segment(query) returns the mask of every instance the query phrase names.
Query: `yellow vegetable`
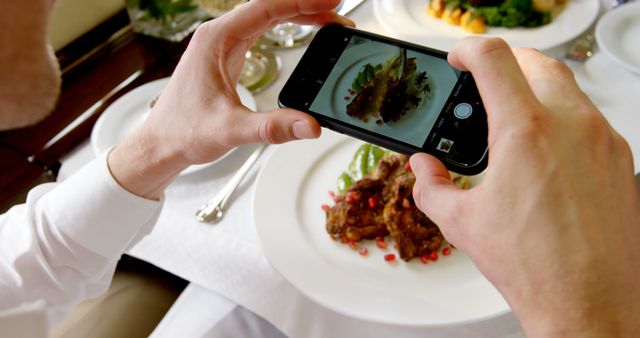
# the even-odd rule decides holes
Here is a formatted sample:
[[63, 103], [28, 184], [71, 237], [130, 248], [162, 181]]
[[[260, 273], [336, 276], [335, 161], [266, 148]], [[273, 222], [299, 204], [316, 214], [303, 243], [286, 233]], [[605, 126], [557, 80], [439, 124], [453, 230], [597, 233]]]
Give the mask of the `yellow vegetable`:
[[430, 6], [435, 10], [440, 12], [444, 11], [445, 7], [445, 1], [443, 0], [433, 0], [430, 2]]
[[439, 12], [435, 10], [429, 6], [428, 8], [427, 6], [427, 14], [436, 18], [441, 18], [442, 14], [442, 11], [439, 11]]
[[486, 24], [483, 18], [479, 16], [472, 18], [472, 11], [467, 11], [460, 17], [461, 25], [465, 30], [475, 34], [480, 34], [486, 32]]
[[445, 9], [442, 16], [442, 20], [450, 24], [455, 25], [460, 25], [460, 20], [462, 15], [462, 11], [461, 8], [457, 7], [451, 10], [449, 9]]
[[533, 9], [538, 12], [551, 12], [554, 8], [556, 4], [556, 0], [533, 0], [532, 5]]

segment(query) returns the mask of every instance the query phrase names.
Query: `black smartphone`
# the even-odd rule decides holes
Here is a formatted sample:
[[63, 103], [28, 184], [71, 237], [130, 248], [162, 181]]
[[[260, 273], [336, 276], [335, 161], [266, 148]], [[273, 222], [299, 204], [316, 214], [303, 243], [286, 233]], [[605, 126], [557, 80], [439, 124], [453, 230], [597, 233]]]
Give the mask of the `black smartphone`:
[[410, 155], [417, 152], [426, 152], [439, 158], [449, 170], [466, 175], [474, 175], [486, 169], [488, 159], [487, 138], [488, 133], [486, 113], [472, 75], [468, 72], [462, 72], [447, 64], [447, 53], [405, 42], [338, 25], [330, 25], [324, 27], [318, 32], [279, 95], [279, 106], [308, 112], [323, 126], [394, 151]]

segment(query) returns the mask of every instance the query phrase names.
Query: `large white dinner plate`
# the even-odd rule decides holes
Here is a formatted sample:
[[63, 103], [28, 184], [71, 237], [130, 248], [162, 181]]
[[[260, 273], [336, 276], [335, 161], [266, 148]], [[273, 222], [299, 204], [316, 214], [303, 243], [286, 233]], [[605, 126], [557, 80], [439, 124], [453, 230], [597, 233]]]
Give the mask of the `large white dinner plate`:
[[596, 27], [596, 39], [601, 49], [613, 59], [632, 71], [640, 74], [640, 2], [625, 4], [624, 6], [608, 12], [600, 19]]
[[[397, 38], [434, 48], [449, 51], [457, 41], [465, 36], [476, 35], [468, 32], [458, 26], [452, 26], [441, 20], [428, 15], [425, 9], [429, 0], [374, 0], [374, 12], [378, 21], [386, 30]], [[550, 23], [544, 26], [533, 28], [509, 28], [489, 27], [486, 33], [480, 36], [491, 36], [504, 38], [512, 47], [530, 47], [544, 50], [560, 45], [573, 39], [586, 30], [596, 20], [599, 10], [599, 0], [567, 0], [568, 4]]]
[[[94, 126], [91, 136], [91, 142], [93, 150], [96, 156], [102, 154], [121, 141], [145, 120], [150, 110], [149, 105], [150, 101], [162, 93], [169, 81], [169, 77], [153, 81], [145, 84], [130, 91], [112, 103], [102, 114]], [[252, 95], [247, 89], [238, 84], [237, 89], [241, 102], [247, 107], [252, 110], [256, 110], [256, 103]], [[222, 157], [213, 162], [197, 165], [192, 165], [180, 174], [184, 175], [192, 173], [208, 167], [220, 160], [233, 151], [233, 149]]]
[[369, 321], [406, 326], [443, 326], [485, 320], [509, 312], [508, 305], [498, 292], [483, 276], [466, 256], [455, 250], [451, 256], [441, 257], [437, 262], [424, 265], [418, 259], [407, 263], [400, 261], [389, 264], [382, 257], [392, 251], [382, 251], [371, 243], [364, 244], [370, 253], [363, 257], [347, 246], [331, 240], [325, 230], [325, 213], [321, 208], [321, 204], [330, 204], [328, 190], [336, 190], [336, 179], [346, 167], [361, 142], [323, 129], [323, 136], [318, 140], [299, 141], [279, 146], [263, 166], [257, 179], [253, 203], [254, 219], [258, 235], [264, 254], [275, 269], [296, 288], [311, 299], [339, 313]]

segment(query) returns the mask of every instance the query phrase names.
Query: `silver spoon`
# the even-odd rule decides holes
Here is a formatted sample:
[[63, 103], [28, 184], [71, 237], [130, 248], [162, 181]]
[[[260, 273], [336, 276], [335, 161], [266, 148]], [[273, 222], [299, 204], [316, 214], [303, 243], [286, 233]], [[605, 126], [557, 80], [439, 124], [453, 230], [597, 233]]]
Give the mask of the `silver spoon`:
[[238, 171], [222, 189], [216, 197], [211, 200], [197, 211], [196, 215], [196, 219], [201, 222], [214, 224], [218, 222], [223, 218], [225, 209], [231, 195], [237, 188], [246, 174], [248, 173], [252, 166], [266, 147], [266, 144], [260, 144], [243, 164]]

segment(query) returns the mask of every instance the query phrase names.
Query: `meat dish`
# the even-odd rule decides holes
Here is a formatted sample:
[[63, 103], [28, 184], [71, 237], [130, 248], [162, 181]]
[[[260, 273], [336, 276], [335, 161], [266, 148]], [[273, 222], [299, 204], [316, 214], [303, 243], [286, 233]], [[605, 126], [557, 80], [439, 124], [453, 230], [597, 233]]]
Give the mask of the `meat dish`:
[[326, 231], [335, 238], [344, 238], [349, 241], [357, 242], [366, 239], [374, 239], [386, 236], [390, 236], [395, 242], [401, 259], [408, 261], [414, 257], [420, 257], [440, 248], [444, 239], [438, 227], [423, 213], [416, 207], [412, 193], [415, 177], [410, 169], [407, 156], [389, 152], [380, 159], [372, 172], [354, 183], [341, 198], [336, 199], [335, 205], [326, 210]]

